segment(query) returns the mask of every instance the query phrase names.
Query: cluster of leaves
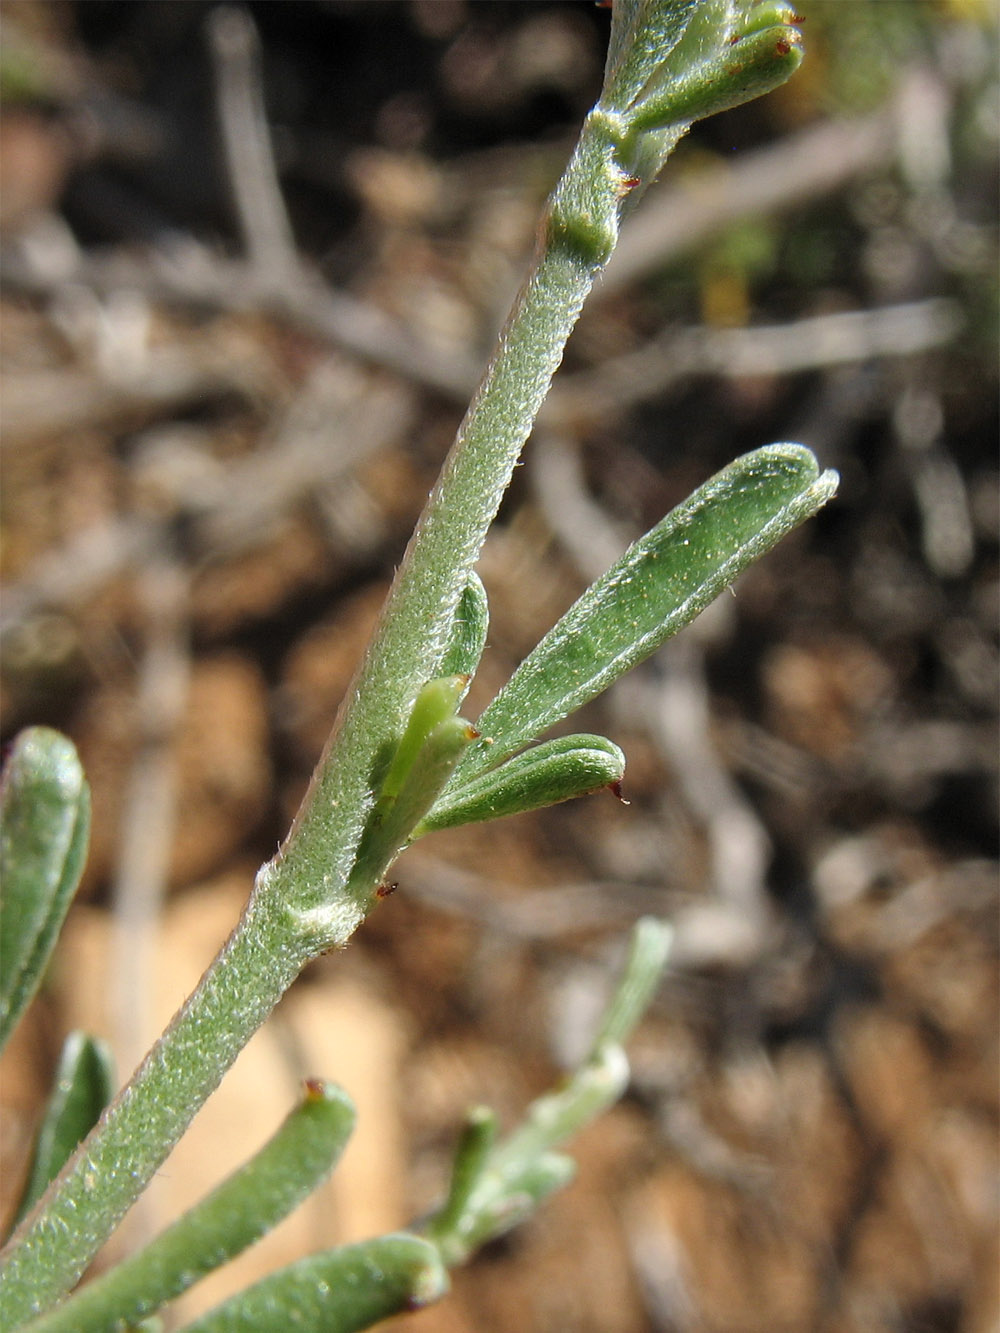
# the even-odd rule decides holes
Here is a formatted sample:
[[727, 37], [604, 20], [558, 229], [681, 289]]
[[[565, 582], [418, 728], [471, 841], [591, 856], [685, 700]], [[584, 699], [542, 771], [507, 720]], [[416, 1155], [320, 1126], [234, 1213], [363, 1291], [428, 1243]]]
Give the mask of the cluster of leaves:
[[[414, 839], [436, 830], [537, 808], [621, 782], [625, 758], [611, 739], [587, 734], [539, 740], [689, 622], [748, 565], [832, 496], [837, 480], [798, 445], [772, 445], [730, 463], [633, 546], [540, 641], [473, 726], [458, 712], [487, 640], [486, 596], [474, 570], [481, 544], [588, 288], [613, 248], [623, 208], [651, 180], [691, 121], [747, 100], [783, 81], [802, 57], [791, 5], [720, 0], [619, 0], [615, 10], [604, 95], [586, 122], [575, 156], [550, 201], [541, 256], [420, 524], [314, 783], [282, 852], [259, 874], [247, 914], [188, 1006], [75, 1157], [69, 1157], [109, 1097], [109, 1066], [101, 1044], [75, 1035], [67, 1048], [21, 1212], [31, 1211], [7, 1248], [0, 1274], [6, 1321], [35, 1333], [119, 1328], [143, 1320], [270, 1229], [331, 1170], [353, 1127], [354, 1110], [342, 1090], [317, 1082], [261, 1152], [142, 1250], [59, 1304], [252, 1032], [307, 960], [347, 937], [366, 914], [394, 860]], [[351, 1330], [438, 1298], [447, 1287], [447, 1268], [527, 1215], [574, 1171], [556, 1146], [621, 1094], [629, 1077], [623, 1043], [649, 1001], [667, 954], [669, 928], [645, 920], [589, 1057], [559, 1090], [534, 1102], [522, 1127], [498, 1143], [494, 1117], [481, 1107], [471, 1114], [456, 1154], [451, 1189], [442, 1207], [417, 1231], [315, 1255], [280, 1271], [187, 1326], [200, 1333], [299, 1326]], [[35, 728], [18, 739], [4, 777], [3, 802], [0, 1036], [6, 1037], [38, 984], [78, 880], [87, 842], [87, 786], [71, 744], [55, 733]]]
[[[471, 676], [463, 670], [431, 682], [420, 692], [381, 785], [358, 855], [358, 877], [369, 885], [412, 839], [438, 829], [536, 808], [620, 782], [625, 756], [608, 738], [579, 734], [531, 745], [533, 738], [589, 700], [690, 620], [753, 559], [824, 502], [837, 483], [833, 473], [819, 476], [811, 454], [794, 446], [772, 446], [736, 461], [670, 514], [583, 595], [533, 651], [473, 727], [455, 714]], [[649, 919], [637, 928], [630, 963], [589, 1058], [563, 1088], [533, 1105], [524, 1126], [498, 1147], [495, 1118], [482, 1107], [473, 1112], [457, 1152], [450, 1195], [421, 1236], [389, 1236], [302, 1260], [188, 1327], [201, 1333], [278, 1326], [291, 1307], [336, 1329], [363, 1328], [390, 1313], [437, 1299], [447, 1288], [446, 1268], [519, 1221], [573, 1175], [573, 1162], [552, 1149], [621, 1094], [629, 1076], [622, 1044], [644, 1009], [665, 961], [670, 929]], [[331, 1171], [354, 1125], [354, 1108], [342, 1090], [316, 1082], [264, 1150], [146, 1248], [29, 1326], [38, 1333], [113, 1326], [108, 1320], [143, 1318], [266, 1233]], [[89, 826], [89, 790], [71, 742], [47, 728], [32, 728], [18, 738], [6, 766], [2, 790], [0, 937], [3, 941], [0, 1035], [5, 1040], [39, 983], [82, 870]], [[104, 1043], [76, 1032], [67, 1041], [17, 1218], [36, 1202], [110, 1099], [113, 1077]], [[461, 602], [448, 664], [473, 668], [486, 641], [486, 594], [474, 579]]]

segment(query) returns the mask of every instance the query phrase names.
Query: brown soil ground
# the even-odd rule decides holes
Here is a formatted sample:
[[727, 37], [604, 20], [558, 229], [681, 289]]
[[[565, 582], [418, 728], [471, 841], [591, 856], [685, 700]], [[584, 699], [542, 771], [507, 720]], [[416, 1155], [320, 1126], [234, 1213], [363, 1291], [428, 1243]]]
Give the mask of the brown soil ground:
[[[450, 1298], [397, 1326], [418, 1333], [992, 1333], [999, 1328], [996, 811], [997, 493], [989, 16], [974, 5], [855, 4], [849, 33], [827, 5], [805, 1], [811, 60], [786, 91], [699, 128], [645, 201], [574, 337], [549, 416], [529, 447], [481, 563], [493, 619], [471, 717], [609, 557], [733, 456], [776, 439], [800, 439], [843, 476], [836, 503], [752, 570], [687, 633], [586, 711], [579, 728], [610, 734], [627, 752], [626, 807], [609, 795], [428, 839], [398, 863], [398, 885], [342, 954], [313, 964], [239, 1061], [111, 1249], [155, 1231], [267, 1138], [311, 1074], [343, 1083], [359, 1105], [359, 1128], [334, 1179], [272, 1236], [184, 1299], [185, 1315], [306, 1251], [404, 1226], [440, 1199], [464, 1110], [487, 1102], [508, 1125], [583, 1052], [633, 919], [667, 915], [678, 929], [670, 971], [633, 1045], [629, 1095], [572, 1144], [580, 1174], [527, 1224], [456, 1273]], [[268, 181], [225, 150], [216, 115], [227, 104], [249, 139], [255, 77], [242, 63], [247, 24], [207, 4], [18, 3], [4, 3], [5, 44], [29, 51], [33, 94], [3, 112], [3, 734], [39, 721], [63, 727], [79, 746], [94, 790], [94, 837], [86, 877], [46, 984], [4, 1056], [0, 1148], [7, 1199], [13, 1199], [62, 1038], [74, 1026], [106, 1036], [129, 1067], [193, 985], [237, 917], [256, 869], [283, 835], [531, 246], [537, 212], [599, 83], [605, 14], [584, 3], [297, 3], [248, 6], [260, 37], [273, 155], [307, 282], [290, 277], [287, 234], [269, 227]], [[258, 203], [231, 203], [242, 172]]]

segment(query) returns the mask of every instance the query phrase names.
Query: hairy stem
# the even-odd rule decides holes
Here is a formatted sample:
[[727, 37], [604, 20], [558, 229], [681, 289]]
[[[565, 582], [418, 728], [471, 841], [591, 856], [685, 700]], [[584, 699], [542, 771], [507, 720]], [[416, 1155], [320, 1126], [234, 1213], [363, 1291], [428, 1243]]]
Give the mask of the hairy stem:
[[[415, 531], [386, 602], [378, 628], [345, 703], [292, 830], [273, 867], [294, 902], [308, 911], [317, 930], [329, 914], [329, 944], [341, 943], [338, 893], [349, 874], [373, 796], [373, 777], [380, 758], [398, 742], [410, 706], [422, 686], [440, 673], [457, 605], [581, 307], [598, 271], [561, 243], [544, 247], [500, 338], [498, 348]], [[367, 895], [374, 886], [361, 886], [364, 897], [351, 903], [362, 916], [370, 905]]]
[[310, 957], [346, 941], [373, 903], [376, 884], [350, 877], [373, 799], [378, 766], [398, 743], [409, 708], [422, 685], [437, 674], [448, 646], [454, 612], [585, 297], [616, 241], [619, 194], [612, 171], [600, 170], [608, 149], [588, 124], [551, 206], [536, 259], [405, 555], [368, 653], [350, 690], [293, 828], [277, 857], [260, 871], [247, 912], [202, 982], [91, 1135], [0, 1255], [0, 1316], [8, 1328], [49, 1307], [73, 1287], [97, 1250], [130, 1207], [241, 1050]]
[[309, 956], [289, 932], [286, 913], [273, 895], [258, 893], [205, 977], [87, 1139], [6, 1246], [0, 1285], [0, 1327], [11, 1329], [55, 1303], [76, 1283], [94, 1254], [134, 1202], [193, 1117], [300, 970]]
[[[691, 118], [764, 90], [788, 74], [799, 56], [785, 7], [750, 7], [746, 27], [747, 56], [730, 61], [733, 6], [704, 0], [615, 0], [605, 95], [586, 120], [576, 150], [548, 205], [533, 265], [402, 562], [368, 651], [349, 690], [302, 807], [281, 850], [258, 874], [247, 912], [188, 1003], [0, 1256], [0, 1317], [7, 1328], [53, 1305], [68, 1291], [184, 1131], [188, 1123], [308, 959], [347, 940], [373, 903], [384, 850], [373, 838], [372, 813], [417, 695], [439, 675], [453, 639], [455, 611], [468, 587], [484, 539], [587, 294], [614, 249], [622, 206], [630, 193], [648, 184]], [[415, 823], [426, 811], [427, 790], [417, 782], [414, 790], [400, 789]], [[564, 1175], [564, 1163], [550, 1161], [532, 1197]], [[661, 89], [658, 67], [682, 89]], [[391, 852], [408, 831], [391, 827]], [[439, 755], [442, 785], [451, 751]], [[676, 45], [677, 68], [662, 64]], [[446, 750], [455, 737], [434, 732]], [[762, 13], [780, 26], [761, 29]], [[685, 83], [681, 65], [694, 71]], [[359, 847], [370, 859], [359, 866]]]

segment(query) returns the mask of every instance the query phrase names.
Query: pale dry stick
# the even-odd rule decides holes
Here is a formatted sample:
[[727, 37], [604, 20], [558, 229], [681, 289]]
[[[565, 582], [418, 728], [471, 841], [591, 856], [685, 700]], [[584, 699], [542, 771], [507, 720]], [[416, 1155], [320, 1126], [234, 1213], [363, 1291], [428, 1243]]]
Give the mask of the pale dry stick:
[[931, 298], [857, 311], [845, 311], [803, 318], [783, 325], [765, 325], [747, 329], [714, 330], [707, 334], [704, 352], [706, 367], [722, 375], [787, 374], [890, 357], [908, 357], [951, 343], [965, 324], [958, 302], [943, 298]]
[[[675, 670], [670, 664], [672, 644], [661, 650], [651, 666], [618, 686], [614, 699], [620, 717], [650, 736], [672, 773], [684, 804], [705, 833], [710, 859], [707, 892], [703, 898], [680, 905], [671, 917], [675, 928], [673, 966], [686, 971], [701, 968], [744, 969], [759, 960], [774, 943], [774, 919], [767, 906], [766, 875], [771, 845], [761, 822], [728, 775], [710, 735], [705, 682], [682, 661]], [[701, 656], [697, 645], [690, 651]]]
[[[225, 260], [189, 236], [171, 252], [152, 252], [139, 259], [125, 251], [81, 256], [70, 270], [40, 271], [28, 248], [6, 248], [2, 268], [4, 283], [30, 294], [45, 295], [70, 280], [104, 292], [125, 284], [167, 302], [226, 310], [262, 310], [331, 341], [342, 349], [453, 399], [465, 401], [478, 376], [478, 364], [465, 348], [455, 347], [445, 357], [414, 341], [396, 321], [370, 304], [331, 289], [311, 274], [278, 290], [250, 262]], [[907, 96], [905, 74], [896, 97], [868, 117], [824, 122], [743, 157], [682, 193], [675, 187], [658, 199], [654, 190], [643, 211], [627, 221], [616, 254], [592, 298], [597, 301], [745, 216], [777, 212], [834, 191], [851, 179], [891, 163], [897, 150], [900, 106]]]
[[260, 39], [249, 11], [224, 5], [210, 12], [206, 26], [214, 69], [217, 108], [225, 155], [225, 161], [247, 257], [261, 284], [279, 288], [300, 278], [301, 268], [276, 169], [266, 115], [260, 64]]
[[144, 357], [141, 369], [111, 378], [90, 367], [5, 375], [3, 389], [3, 452], [49, 442], [52, 437], [89, 428], [137, 429], [171, 411], [179, 412], [189, 405], [228, 393], [248, 395], [260, 389], [247, 376], [245, 367], [221, 356], [207, 360], [173, 348], [152, 350]]
[[661, 887], [598, 880], [565, 883], [526, 893], [503, 888], [495, 876], [483, 875], [424, 854], [413, 858], [406, 868], [403, 888], [408, 896], [418, 899], [434, 910], [478, 923], [490, 931], [523, 942], [544, 942], [617, 928], [649, 911], [652, 906], [669, 916], [669, 909], [685, 901], [681, 895], [668, 892], [664, 898]]
[[621, 414], [622, 408], [644, 401], [700, 374], [735, 378], [785, 375], [894, 357], [909, 357], [951, 343], [965, 324], [958, 303], [941, 297], [861, 311], [847, 311], [808, 317], [783, 324], [729, 329], [669, 328], [637, 349], [565, 378], [560, 386], [557, 382], [541, 416], [541, 422], [555, 429], [568, 422], [578, 426]]
[[[116, 1060], [120, 1069], [131, 1070], [140, 1060], [157, 1030], [154, 988], [160, 916], [166, 889], [176, 812], [177, 781], [174, 741], [186, 707], [190, 670], [187, 574], [179, 562], [161, 554], [146, 564], [137, 587], [146, 618], [146, 642], [139, 670], [137, 697], [138, 746], [129, 773], [117, 863], [111, 890], [115, 932], [112, 977]], [[149, 1194], [143, 1196], [126, 1224], [131, 1228], [130, 1243], [145, 1243], [159, 1227]]]
[[711, 889], [716, 901], [727, 906], [748, 931], [763, 941], [768, 921], [765, 880], [771, 853], [770, 841], [762, 824], [721, 763], [710, 733], [709, 700], [702, 647], [690, 637], [678, 639], [660, 651], [640, 684], [647, 694], [641, 713], [647, 720], [647, 730], [667, 761], [682, 790], [686, 804], [706, 829], [711, 855]]
[[41, 612], [78, 605], [127, 570], [142, 567], [165, 538], [165, 525], [153, 525], [144, 519], [130, 518], [90, 526], [63, 546], [39, 557], [18, 581], [4, 588], [0, 616], [0, 627], [5, 635], [16, 633]]
[[829, 765], [817, 757], [775, 736], [764, 728], [744, 721], [732, 730], [727, 739], [726, 749], [728, 762], [735, 772], [748, 777], [783, 800], [806, 795], [812, 796], [834, 783], [834, 775]]
[[416, 406], [412, 392], [405, 385], [358, 371], [355, 367], [330, 361], [316, 368], [302, 392], [289, 406], [270, 441], [239, 464], [227, 469], [213, 504], [197, 519], [196, 536], [205, 558], [213, 559], [258, 545], [277, 520], [302, 503], [342, 483], [374, 455], [403, 439], [414, 420]]
[[653, 1328], [670, 1330], [674, 1333], [699, 1333], [703, 1323], [692, 1289], [690, 1265], [676, 1226], [664, 1210], [652, 1206], [648, 1200], [635, 1200], [634, 1195], [624, 1210], [624, 1234], [628, 1256], [639, 1298]]
[[535, 497], [550, 529], [566, 551], [587, 584], [602, 576], [622, 555], [634, 535], [625, 533], [589, 494], [584, 479], [578, 450], [569, 437], [557, 431], [543, 428], [538, 429], [535, 441], [535, 465], [529, 475]]
[[[668, 329], [640, 348], [584, 372], [576, 372], [555, 385], [539, 420], [556, 428], [565, 423], [584, 424], [621, 411], [623, 405], [640, 402], [696, 374], [734, 376], [787, 374], [880, 358], [912, 356], [951, 343], [964, 325], [958, 303], [940, 297], [861, 311], [846, 311], [746, 329]], [[148, 374], [136, 384], [99, 385], [90, 375], [76, 383], [59, 372], [60, 394], [49, 376], [10, 387], [6, 396], [4, 417], [7, 448], [78, 425], [82, 417], [97, 423], [126, 411], [141, 417], [160, 413], [172, 403], [234, 388], [243, 393], [248, 387], [236, 368], [192, 368], [168, 354], [155, 353]], [[339, 294], [310, 289], [298, 296], [318, 313], [317, 331], [361, 358], [394, 370], [408, 380], [455, 398], [462, 390], [466, 373], [463, 351], [445, 367], [408, 345], [405, 337], [387, 316]], [[239, 269], [246, 283], [242, 308], [253, 308], [254, 278]], [[199, 288], [198, 298], [213, 297], [219, 274]], [[14, 276], [8, 279], [15, 288], [23, 286]], [[86, 260], [85, 271], [98, 261]], [[235, 267], [218, 261], [225, 271]]]
[[[782, 325], [748, 329], [668, 331], [638, 350], [569, 377], [553, 389], [540, 417], [551, 430], [539, 440], [539, 484], [559, 500], [545, 506], [551, 524], [583, 571], [596, 577], [627, 544], [621, 536], [597, 535], [598, 510], [559, 474], [572, 460], [559, 434], [561, 424], [580, 428], [663, 391], [695, 373], [731, 375], [777, 374], [914, 354], [949, 343], [961, 328], [961, 315], [954, 301], [932, 299], [869, 311], [818, 316]], [[134, 566], [158, 543], [157, 533], [129, 519], [83, 534], [63, 550], [46, 555], [20, 583], [5, 592], [4, 625], [16, 624], [42, 606], [66, 604], [94, 592], [127, 566]], [[228, 551], [227, 531], [254, 542], [261, 530], [248, 520], [247, 506], [265, 523], [281, 511], [272, 501], [268, 475], [279, 478], [284, 493], [297, 477], [304, 494], [316, 482], [310, 460], [324, 468], [339, 453], [318, 439], [316, 454], [303, 446], [301, 462], [290, 468], [291, 459], [251, 460], [230, 474], [217, 507], [198, 520], [207, 529], [206, 545]], [[575, 506], [576, 520], [563, 522], [569, 502]], [[796, 438], [815, 438], [812, 430], [791, 431]], [[354, 436], [354, 448], [361, 450], [366, 432]], [[118, 400], [106, 403], [104, 410], [119, 412]]]
[[[932, 299], [869, 311], [818, 316], [782, 325], [748, 329], [668, 331], [641, 348], [556, 384], [539, 417], [550, 430], [539, 439], [539, 484], [559, 499], [545, 506], [549, 521], [583, 571], [596, 577], [627, 544], [619, 535], [598, 534], [598, 510], [559, 474], [572, 463], [559, 433], [571, 424], [577, 430], [663, 391], [693, 374], [709, 373], [733, 376], [787, 373], [899, 355], [908, 356], [950, 343], [962, 326], [961, 315], [954, 301]], [[19, 583], [5, 591], [4, 628], [18, 624], [44, 606], [62, 606], [96, 592], [126, 567], [135, 567], [158, 543], [163, 532], [129, 518], [80, 535], [67, 548], [45, 555]], [[208, 549], [224, 556], [230, 549], [230, 533], [253, 545], [262, 533], [256, 522], [267, 523], [281, 513], [268, 479], [278, 478], [281, 491], [309, 492], [318, 481], [314, 467], [324, 472], [341, 452], [315, 436], [316, 451], [304, 445], [286, 458], [254, 459], [229, 473], [223, 495], [196, 521]], [[359, 454], [378, 448], [363, 424], [351, 443]], [[100, 410], [119, 413], [121, 398], [115, 395]], [[815, 439], [813, 430], [792, 430], [794, 438]], [[571, 502], [578, 521], [563, 522]], [[181, 381], [174, 388], [187, 395], [191, 384]], [[65, 423], [66, 409], [58, 405], [59, 421]], [[196, 509], [204, 509], [204, 494], [199, 495]], [[58, 424], [49, 419], [46, 432]]]
[[958, 579], [968, 574], [975, 556], [975, 536], [969, 493], [959, 465], [942, 443], [938, 442], [917, 458], [912, 477], [914, 493], [920, 513], [923, 554], [928, 566], [938, 578], [945, 580]]
[[365, 362], [396, 372], [409, 381], [458, 402], [467, 399], [480, 365], [464, 346], [439, 354], [410, 336], [395, 319], [366, 301], [328, 287], [311, 271], [277, 289], [244, 260], [227, 259], [188, 235], [169, 249], [149, 250], [140, 256], [122, 249], [76, 256], [51, 266], [40, 264], [30, 245], [8, 245], [0, 251], [0, 275], [5, 289], [35, 297], [49, 297], [67, 283], [79, 283], [103, 294], [127, 286], [167, 305], [197, 310], [268, 314], [289, 326], [325, 340]]
[[873, 784], [891, 793], [893, 803], [907, 807], [926, 804], [929, 791], [949, 778], [978, 777], [994, 778], [996, 773], [996, 731], [992, 721], [963, 721], [942, 717], [932, 717], [916, 721], [877, 721], [866, 730], [857, 756], [859, 785]]
[[913, 367], [909, 377], [910, 381], [899, 396], [893, 415], [894, 432], [899, 445], [905, 453], [921, 520], [921, 543], [926, 564], [941, 579], [958, 578], [968, 571], [975, 555], [975, 538], [968, 493], [961, 471], [944, 443], [945, 417], [941, 394], [935, 382], [937, 376], [923, 367]]
[[373, 455], [401, 438], [412, 418], [413, 400], [402, 386], [390, 384], [373, 385], [368, 378], [345, 371], [344, 378], [323, 372], [317, 374], [306, 397], [290, 406], [285, 420], [277, 426], [271, 446], [227, 468], [224, 484], [212, 488], [199, 481], [191, 490], [177, 493], [175, 513], [163, 520], [131, 516], [85, 530], [62, 547], [41, 557], [18, 582], [5, 589], [0, 624], [8, 633], [45, 608], [70, 607], [97, 593], [109, 580], [145, 563], [169, 542], [171, 527], [180, 517], [189, 519], [188, 538], [195, 560], [209, 562], [249, 549], [266, 539], [275, 522], [293, 506], [326, 490]]

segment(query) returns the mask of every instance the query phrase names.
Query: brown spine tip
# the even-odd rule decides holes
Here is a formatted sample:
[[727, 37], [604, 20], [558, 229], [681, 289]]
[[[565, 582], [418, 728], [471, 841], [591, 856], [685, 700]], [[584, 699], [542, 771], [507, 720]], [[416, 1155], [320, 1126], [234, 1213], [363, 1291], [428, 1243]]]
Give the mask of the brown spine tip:
[[781, 39], [776, 42], [775, 50], [781, 55], [786, 55], [790, 53], [792, 49], [792, 43], [786, 39]]
[[305, 1101], [312, 1102], [323, 1100], [325, 1096], [325, 1085], [322, 1080], [315, 1078], [308, 1078], [304, 1081], [305, 1091]]
[[621, 803], [626, 806], [630, 805], [630, 801], [623, 796], [622, 784], [620, 780], [616, 780], [608, 784], [608, 788]]
[[480, 739], [481, 734], [477, 729], [470, 724], [466, 728], [466, 737], [470, 742]]
[[398, 882], [388, 882], [378, 885], [375, 891], [376, 898], [381, 900], [389, 896], [397, 890], [398, 886]]

